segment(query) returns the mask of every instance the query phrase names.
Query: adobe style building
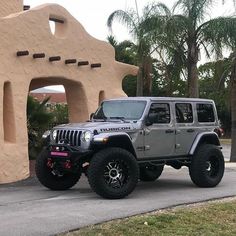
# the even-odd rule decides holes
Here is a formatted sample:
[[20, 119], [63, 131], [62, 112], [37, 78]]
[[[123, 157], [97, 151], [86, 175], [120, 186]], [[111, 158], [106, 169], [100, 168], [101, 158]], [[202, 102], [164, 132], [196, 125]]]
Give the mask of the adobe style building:
[[[0, 147], [1, 151], [0, 160], [0, 183], [6, 183], [16, 181], [27, 178], [29, 174], [28, 147], [26, 107], [27, 103], [27, 96], [29, 91], [38, 88], [51, 85], [63, 85], [65, 88], [67, 101], [69, 108], [69, 117], [71, 122], [79, 122], [88, 119], [90, 113], [94, 111], [99, 103], [105, 98], [125, 96], [122, 90], [122, 80], [127, 74], [137, 75], [137, 67], [117, 62], [115, 59], [114, 49], [108, 43], [95, 39], [86, 32], [82, 25], [63, 8], [58, 5], [52, 4], [43, 5], [23, 12], [23, 0], [1, 0], [0, 7], [0, 81], [1, 85], [0, 94], [0, 113], [1, 117], [0, 122], [1, 127], [0, 132]], [[51, 21], [55, 23], [55, 33], [51, 33], [49, 22]]]

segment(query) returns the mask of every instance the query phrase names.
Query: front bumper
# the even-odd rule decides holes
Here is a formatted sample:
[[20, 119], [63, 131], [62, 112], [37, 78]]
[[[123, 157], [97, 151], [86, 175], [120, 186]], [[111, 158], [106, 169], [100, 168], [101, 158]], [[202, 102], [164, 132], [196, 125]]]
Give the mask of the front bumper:
[[78, 161], [86, 159], [92, 156], [93, 152], [92, 150], [84, 149], [83, 149], [79, 147], [74, 147], [67, 144], [49, 144], [47, 148], [49, 155], [50, 158], [63, 161], [63, 160]]

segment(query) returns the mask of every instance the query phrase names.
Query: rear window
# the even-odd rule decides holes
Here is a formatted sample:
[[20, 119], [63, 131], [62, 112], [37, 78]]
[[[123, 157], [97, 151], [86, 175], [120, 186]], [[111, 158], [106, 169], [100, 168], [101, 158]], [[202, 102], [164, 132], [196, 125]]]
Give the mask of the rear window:
[[170, 123], [170, 109], [169, 104], [165, 103], [153, 103], [151, 106], [149, 113], [150, 114], [154, 114], [156, 118], [154, 122], [156, 124], [163, 124]]
[[215, 118], [213, 106], [212, 104], [199, 104], [201, 103], [197, 104], [197, 112], [198, 122], [214, 122], [215, 120]]
[[191, 123], [193, 122], [193, 118], [192, 105], [189, 103], [177, 103], [175, 104], [176, 116], [176, 122], [179, 123]]

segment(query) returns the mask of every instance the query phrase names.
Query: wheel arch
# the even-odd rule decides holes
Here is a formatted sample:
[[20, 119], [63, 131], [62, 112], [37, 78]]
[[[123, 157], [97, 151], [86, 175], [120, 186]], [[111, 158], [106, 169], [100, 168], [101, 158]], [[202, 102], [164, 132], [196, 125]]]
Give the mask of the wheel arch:
[[94, 139], [94, 144], [98, 145], [98, 146], [102, 145], [102, 149], [109, 147], [117, 147], [122, 148], [128, 151], [136, 157], [135, 149], [134, 149], [130, 136], [126, 133], [117, 133], [113, 134], [103, 134], [97, 135]]
[[205, 144], [203, 143], [208, 144], [212, 144], [217, 146], [221, 148], [221, 147], [218, 135], [214, 132], [203, 132], [205, 133], [201, 133], [196, 137], [192, 146], [189, 153], [190, 155], [194, 155], [194, 154], [200, 145]]

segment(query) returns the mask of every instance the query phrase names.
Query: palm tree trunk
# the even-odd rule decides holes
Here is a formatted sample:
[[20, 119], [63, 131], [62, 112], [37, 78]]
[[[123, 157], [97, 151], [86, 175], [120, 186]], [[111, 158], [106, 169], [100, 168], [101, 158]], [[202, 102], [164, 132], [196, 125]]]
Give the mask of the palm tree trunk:
[[197, 66], [198, 58], [198, 49], [195, 43], [192, 42], [188, 44], [188, 56], [187, 60], [188, 64], [187, 66], [188, 74], [188, 96], [190, 97], [197, 98], [199, 97], [198, 84], [198, 70]]
[[143, 77], [145, 78], [144, 85], [144, 91], [145, 96], [151, 96], [152, 94], [152, 81], [153, 83], [152, 79], [153, 79], [151, 74], [152, 72], [152, 61], [151, 57], [146, 57], [145, 59], [143, 73]]
[[141, 62], [139, 65], [139, 69], [137, 77], [137, 85], [136, 96], [143, 96], [143, 66]]
[[167, 82], [167, 91], [166, 95], [169, 97], [171, 97], [173, 92], [172, 89], [173, 91], [172, 84], [172, 80], [167, 64], [165, 67], [165, 78]]
[[231, 73], [231, 84], [232, 82], [231, 89], [231, 117], [232, 121], [231, 136], [232, 142], [231, 147], [231, 151], [230, 162], [236, 162], [236, 59], [234, 59], [233, 66]]

